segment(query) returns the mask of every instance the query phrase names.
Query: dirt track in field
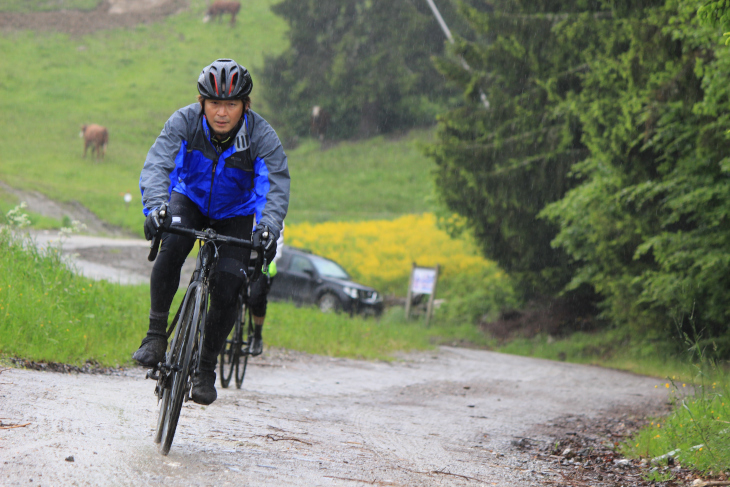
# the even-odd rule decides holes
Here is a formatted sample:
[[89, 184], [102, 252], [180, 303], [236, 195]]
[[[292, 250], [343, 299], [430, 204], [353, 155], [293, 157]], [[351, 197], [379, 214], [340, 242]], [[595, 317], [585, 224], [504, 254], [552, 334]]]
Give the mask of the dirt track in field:
[[75, 37], [86, 35], [101, 30], [133, 27], [139, 24], [154, 22], [185, 9], [188, 5], [187, 0], [105, 0], [95, 10], [89, 11], [63, 10], [58, 11], [23, 13], [0, 12], [0, 31], [30, 30], [60, 32], [67, 33]]

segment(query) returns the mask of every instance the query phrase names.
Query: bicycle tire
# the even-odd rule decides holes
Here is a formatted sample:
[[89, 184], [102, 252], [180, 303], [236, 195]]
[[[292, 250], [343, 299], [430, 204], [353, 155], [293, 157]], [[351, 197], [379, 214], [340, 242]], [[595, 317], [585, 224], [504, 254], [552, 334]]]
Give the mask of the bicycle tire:
[[170, 393], [169, 388], [165, 388], [163, 392], [163, 396], [160, 402], [160, 406], [159, 410], [155, 436], [154, 441], [155, 443], [159, 444], [161, 441], [163, 433], [163, 428], [166, 416], [169, 401]]
[[237, 313], [233, 328], [229, 336], [220, 355], [219, 366], [220, 380], [222, 388], [228, 388], [235, 369], [237, 366], [241, 355], [242, 337], [242, 323], [243, 309], [240, 295], [236, 304]]
[[187, 392], [190, 372], [190, 366], [202, 312], [201, 308], [203, 303], [203, 286], [197, 286], [195, 290], [195, 299], [191, 299], [181, 321], [181, 344], [179, 349], [180, 353], [171, 357], [171, 364], [177, 369], [172, 371], [170, 396], [163, 428], [161, 452], [164, 456], [168, 454], [173, 441], [181, 410], [183, 401]]
[[[168, 379], [162, 390], [157, 393], [162, 393], [162, 397], [159, 402], [159, 409], [154, 442], [158, 444], [162, 441], [164, 427], [169, 407], [170, 395], [170, 382]], [[165, 363], [172, 363], [174, 357], [179, 357], [182, 340], [180, 337], [182, 326], [177, 326], [171, 343], [168, 351], [166, 352]], [[187, 293], [181, 306], [186, 306], [187, 300]], [[164, 374], [164, 371], [159, 371], [158, 374]], [[181, 319], [178, 324], [182, 321]]]
[[237, 389], [241, 389], [244, 379], [250, 354], [250, 348], [252, 345], [254, 333], [251, 310], [248, 306], [244, 306], [245, 309], [242, 312], [243, 319], [241, 325], [241, 333], [246, 328], [247, 334], [246, 348], [241, 352], [242, 360], [237, 360], [236, 367], [236, 385]]

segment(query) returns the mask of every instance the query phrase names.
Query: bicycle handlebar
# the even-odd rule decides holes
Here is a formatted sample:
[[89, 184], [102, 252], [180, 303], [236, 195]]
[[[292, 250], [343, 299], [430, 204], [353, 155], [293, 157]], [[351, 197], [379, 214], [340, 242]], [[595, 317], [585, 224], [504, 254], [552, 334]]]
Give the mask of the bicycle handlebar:
[[[148, 258], [150, 262], [155, 261], [159, 248], [162, 234], [166, 232], [184, 236], [192, 237], [200, 240], [231, 245], [241, 248], [256, 250], [258, 254], [257, 261], [261, 262], [261, 266], [255, 265], [256, 269], [266, 268], [268, 264], [264, 255], [263, 245], [255, 246], [252, 241], [223, 235], [220, 235], [212, 229], [199, 230], [183, 227], [169, 226], [166, 228], [160, 227], [158, 233], [152, 241], [150, 247]], [[167, 215], [166, 207], [163, 206], [159, 211], [160, 218], [164, 221]]]

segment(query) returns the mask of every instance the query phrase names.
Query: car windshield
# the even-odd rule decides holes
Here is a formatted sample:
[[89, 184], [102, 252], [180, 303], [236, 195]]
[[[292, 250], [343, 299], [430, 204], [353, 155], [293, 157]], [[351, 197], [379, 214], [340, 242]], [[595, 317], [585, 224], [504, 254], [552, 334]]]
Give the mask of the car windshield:
[[320, 257], [312, 256], [311, 260], [320, 275], [330, 277], [341, 279], [349, 279], [349, 275], [347, 273], [344, 269], [334, 262]]

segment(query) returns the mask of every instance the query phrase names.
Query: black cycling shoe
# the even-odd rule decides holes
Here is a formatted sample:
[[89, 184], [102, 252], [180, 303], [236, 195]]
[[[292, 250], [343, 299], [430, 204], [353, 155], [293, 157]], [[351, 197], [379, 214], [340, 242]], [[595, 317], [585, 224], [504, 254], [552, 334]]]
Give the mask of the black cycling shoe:
[[205, 371], [201, 370], [193, 379], [193, 387], [191, 393], [191, 398], [195, 403], [203, 405], [209, 405], [217, 399], [217, 392], [215, 388], [216, 374], [214, 371]]
[[164, 362], [167, 345], [167, 340], [163, 337], [154, 335], [150, 336], [148, 334], [142, 341], [140, 348], [133, 354], [132, 358], [137, 361], [140, 365], [148, 367], [155, 367], [159, 362]]
[[263, 348], [263, 340], [260, 336], [259, 338], [254, 337], [251, 346], [250, 350], [250, 354], [253, 356], [257, 356], [262, 354]]

